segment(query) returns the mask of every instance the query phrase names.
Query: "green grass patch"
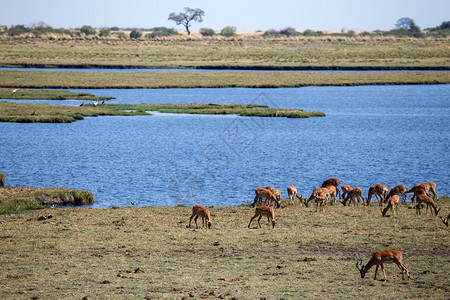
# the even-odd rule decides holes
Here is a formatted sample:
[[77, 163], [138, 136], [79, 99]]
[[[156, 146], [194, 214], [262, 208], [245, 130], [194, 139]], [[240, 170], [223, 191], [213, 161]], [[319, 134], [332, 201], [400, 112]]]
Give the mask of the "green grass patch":
[[0, 190], [0, 214], [15, 213], [27, 210], [41, 209], [52, 205], [63, 206], [78, 206], [91, 204], [95, 201], [91, 192], [71, 189], [57, 188], [45, 188], [15, 187], [2, 187]]
[[[438, 217], [429, 215], [417, 216], [414, 210], [408, 208], [411, 204], [399, 206], [399, 216], [382, 218], [378, 205], [347, 207], [341, 205], [327, 206], [323, 212], [316, 212], [314, 207], [306, 208], [302, 205], [291, 206], [284, 198], [282, 208], [275, 210], [277, 225], [273, 230], [263, 219], [261, 229], [256, 229], [256, 223], [248, 230], [247, 225], [255, 209], [246, 206], [210, 207], [213, 221], [211, 230], [186, 228], [192, 211], [191, 207], [118, 207], [107, 209], [95, 209], [91, 208], [29, 211], [19, 214], [0, 216], [0, 260], [4, 271], [0, 276], [2, 283], [0, 295], [3, 299], [27, 298], [56, 299], [130, 299], [230, 298], [245, 299], [362, 298], [366, 297], [388, 299], [398, 298], [445, 299], [450, 291], [447, 276], [450, 259], [448, 229]], [[388, 282], [373, 279], [374, 268], [362, 280], [355, 266], [356, 257], [361, 257], [366, 264], [374, 251], [385, 249], [401, 250], [404, 254], [403, 261], [410, 271], [412, 279], [402, 281], [399, 269], [393, 264], [385, 264], [388, 275]], [[441, 216], [447, 215], [450, 210], [449, 197], [442, 197], [436, 202], [442, 210]], [[41, 215], [54, 217], [42, 220]]]
[[32, 89], [23, 89], [25, 88], [17, 89], [12, 89], [0, 88], [0, 99], [17, 99], [56, 100], [94, 100], [99, 101], [115, 99], [112, 97], [95, 96], [89, 93], [81, 92], [77, 92], [77, 93], [64, 90], [54, 90]]
[[0, 122], [11, 122], [24, 123], [28, 122], [45, 123], [67, 123], [81, 120], [85, 117], [95, 116], [116, 115], [126, 116], [149, 115], [151, 111], [157, 111], [163, 113], [196, 114], [207, 114], [211, 115], [232, 114], [242, 116], [277, 117], [306, 118], [316, 116], [326, 116], [321, 112], [308, 112], [298, 109], [284, 109], [268, 108], [267, 106], [253, 105], [223, 104], [169, 104], [165, 105], [157, 104], [141, 104], [137, 105], [121, 104], [103, 104], [96, 106], [91, 105], [77, 106], [70, 106], [39, 104], [0, 102]]

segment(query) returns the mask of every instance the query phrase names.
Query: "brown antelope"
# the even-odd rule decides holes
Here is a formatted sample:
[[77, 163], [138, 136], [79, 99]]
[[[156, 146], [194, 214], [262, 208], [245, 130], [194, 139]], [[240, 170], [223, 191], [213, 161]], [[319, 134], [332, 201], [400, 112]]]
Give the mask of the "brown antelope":
[[389, 199], [394, 195], [396, 195], [401, 194], [402, 198], [402, 202], [405, 203], [406, 201], [406, 197], [407, 197], [405, 192], [407, 191], [407, 190], [404, 185], [399, 185], [391, 189], [387, 197], [387, 199]]
[[194, 207], [193, 205], [193, 212], [190, 218], [188, 227], [191, 228], [191, 221], [193, 217], [197, 228], [198, 228], [197, 220], [199, 216], [202, 218], [202, 223], [203, 227], [208, 226], [205, 228], [211, 228], [212, 221], [211, 220], [210, 213], [208, 209], [204, 207], [199, 205], [195, 205]]
[[[426, 204], [426, 211], [425, 215], [427, 214], [429, 206], [431, 206], [434, 210], [436, 216], [437, 216], [440, 210], [439, 208], [438, 210], [433, 200], [430, 196], [424, 195], [418, 195], [416, 198], [417, 203], [416, 208], [416, 214], [419, 215], [421, 214], [420, 210], [421, 208], [420, 204]], [[430, 208], [431, 214], [432, 212]]]
[[346, 195], [353, 189], [351, 186], [347, 185], [342, 185], [341, 188], [342, 190], [341, 197], [339, 198], [344, 199], [345, 199]]
[[310, 201], [313, 200], [316, 202], [316, 213], [320, 204], [321, 210], [322, 211], [323, 210], [323, 206], [325, 206], [329, 195], [329, 192], [327, 188], [321, 188], [314, 190], [310, 197], [304, 202], [307, 208]]
[[440, 217], [440, 218], [444, 224], [448, 227], [448, 223], [450, 216], [450, 212], [449, 214], [446, 218]]
[[413, 193], [413, 195], [411, 198], [411, 202], [413, 203], [417, 197], [418, 196], [423, 195], [431, 197], [429, 196], [431, 196], [425, 189], [422, 185], [417, 185], [415, 186], [409, 190], [405, 192], [405, 194], [409, 193]]
[[[272, 186], [268, 186], [261, 188], [257, 188], [255, 191], [255, 195], [257, 190], [261, 190], [263, 189], [268, 190], [272, 192], [274, 192], [274, 187]], [[259, 201], [257, 202], [262, 202], [262, 199], [265, 197], [261, 197], [257, 199]]]
[[252, 216], [250, 221], [248, 225], [248, 228], [250, 228], [250, 226], [254, 218], [258, 217], [257, 221], [260, 229], [261, 227], [260, 221], [263, 216], [266, 216], [268, 220], [268, 221], [270, 225], [270, 220], [272, 223], [272, 227], [274, 228], [276, 223], [274, 211], [272, 207], [264, 206], [258, 206], [260, 207], [256, 207], [254, 216]]
[[375, 252], [370, 260], [366, 265], [362, 265], [362, 259], [357, 260], [356, 266], [360, 272], [362, 278], [364, 278], [366, 273], [375, 265], [376, 267], [374, 279], [376, 280], [378, 269], [380, 265], [386, 282], [387, 280], [383, 263], [394, 263], [401, 269], [402, 273], [402, 278], [404, 281], [404, 272], [408, 277], [409, 281], [410, 277], [407, 267], [402, 263], [402, 256], [403, 256], [402, 252], [394, 250], [384, 250]]
[[260, 201], [264, 198], [270, 202], [268, 203], [276, 203], [278, 208], [282, 205], [281, 204], [279, 200], [276, 197], [273, 192], [268, 189], [264, 188], [259, 188], [255, 189], [255, 196], [254, 201], [252, 205], [253, 206], [255, 207], [257, 203], [262, 202]]
[[273, 193], [279, 202], [281, 199], [281, 191], [277, 189], [278, 190], [274, 190]]
[[390, 208], [392, 208], [393, 214], [394, 216], [396, 213], [395, 209], [397, 206], [397, 210], [398, 208], [399, 196], [397, 195], [393, 195], [388, 199], [388, 203], [384, 210], [382, 212], [382, 216], [385, 217], [387, 212]]
[[386, 196], [388, 195], [389, 190], [386, 186], [377, 184], [370, 187], [369, 189], [367, 201], [367, 205], [370, 205], [370, 201], [373, 195], [375, 195], [376, 198], [378, 202], [379, 200], [379, 205], [382, 206], [383, 202], [387, 201], [386, 200]]
[[340, 180], [336, 178], [329, 178], [323, 182], [321, 187], [325, 187], [331, 185], [336, 187], [336, 190], [337, 196], [338, 194], [341, 199], [341, 194], [339, 188]]
[[324, 193], [326, 196], [326, 198], [328, 198], [328, 194], [329, 192], [327, 188], [321, 187], [321, 188], [313, 190], [313, 191], [310, 197], [304, 201], [305, 206], [308, 207], [310, 201], [314, 200], [316, 199], [316, 195], [320, 193]]
[[353, 201], [354, 205], [356, 205], [356, 201], [354, 200], [358, 200], [358, 202], [363, 202], [364, 204], [364, 199], [362, 195], [363, 192], [361, 188], [354, 188], [348, 192], [346, 197], [342, 203], [345, 207], [347, 205], [347, 201]]
[[[433, 182], [427, 182], [429, 183], [419, 184], [415, 185], [414, 187], [404, 193], [408, 193], [413, 192], [418, 188], [423, 188], [427, 194], [428, 196], [432, 196], [428, 193], [430, 192], [433, 194], [433, 198], [438, 199], [438, 194], [436, 191], [436, 184]], [[414, 199], [414, 196], [413, 197]]]
[[292, 203], [295, 205], [295, 197], [296, 197], [302, 202], [304, 201], [303, 197], [298, 195], [296, 186], [290, 185], [287, 189], [288, 196]]
[[326, 185], [328, 186], [322, 187], [328, 190], [328, 196], [330, 197], [331, 203], [331, 204], [335, 204], [337, 199], [336, 195], [338, 190], [335, 186], [331, 185]]

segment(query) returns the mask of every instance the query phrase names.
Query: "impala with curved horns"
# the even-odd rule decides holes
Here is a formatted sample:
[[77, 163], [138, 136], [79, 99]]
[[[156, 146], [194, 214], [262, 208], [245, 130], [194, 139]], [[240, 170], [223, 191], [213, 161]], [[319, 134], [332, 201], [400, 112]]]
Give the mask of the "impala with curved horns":
[[356, 266], [360, 272], [362, 278], [364, 278], [366, 273], [375, 265], [376, 267], [374, 279], [376, 280], [378, 269], [380, 265], [386, 282], [387, 280], [383, 263], [394, 263], [401, 269], [402, 273], [402, 278], [404, 281], [404, 272], [408, 277], [409, 281], [410, 277], [407, 267], [402, 263], [402, 259], [403, 255], [402, 252], [394, 250], [384, 250], [375, 252], [370, 260], [366, 265], [362, 265], [362, 259], [359, 258], [357, 261]]

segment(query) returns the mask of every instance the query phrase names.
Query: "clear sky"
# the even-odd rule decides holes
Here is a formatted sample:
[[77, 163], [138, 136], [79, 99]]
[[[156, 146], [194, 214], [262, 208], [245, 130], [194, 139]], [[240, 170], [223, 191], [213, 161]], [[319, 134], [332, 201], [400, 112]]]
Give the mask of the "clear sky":
[[184, 7], [199, 8], [205, 11], [204, 23], [194, 23], [191, 29], [196, 30], [203, 27], [219, 30], [228, 25], [237, 27], [237, 31], [249, 31], [273, 29], [280, 29], [290, 26], [301, 32], [306, 29], [330, 31], [339, 31], [343, 29], [359, 31], [364, 30], [392, 30], [398, 18], [407, 17], [412, 18], [421, 29], [438, 26], [444, 21], [450, 21], [450, 0], [299, 0], [194, 0], [190, 1], [176, 0], [19, 0], [1, 0], [0, 25], [23, 25], [27, 26], [42, 21], [55, 28], [75, 28], [87, 25], [98, 28], [115, 26], [133, 28], [149, 28], [159, 26], [164, 26], [179, 29], [184, 29], [168, 19], [170, 12], [180, 12]]

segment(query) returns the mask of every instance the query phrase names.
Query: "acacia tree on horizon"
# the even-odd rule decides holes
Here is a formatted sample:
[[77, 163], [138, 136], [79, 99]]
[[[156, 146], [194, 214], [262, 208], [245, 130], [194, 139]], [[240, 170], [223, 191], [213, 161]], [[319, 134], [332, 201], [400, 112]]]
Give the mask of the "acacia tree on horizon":
[[190, 31], [189, 29], [192, 24], [191, 23], [192, 21], [199, 22], [203, 22], [204, 11], [200, 9], [195, 9], [187, 7], [184, 7], [184, 12], [176, 13], [171, 13], [169, 16], [168, 20], [170, 20], [175, 21], [177, 25], [183, 25], [187, 31], [188, 35], [190, 35]]

